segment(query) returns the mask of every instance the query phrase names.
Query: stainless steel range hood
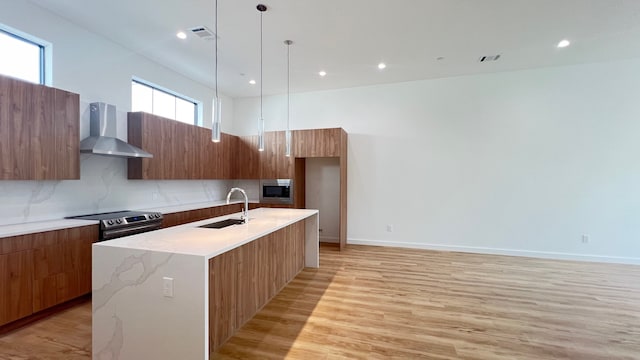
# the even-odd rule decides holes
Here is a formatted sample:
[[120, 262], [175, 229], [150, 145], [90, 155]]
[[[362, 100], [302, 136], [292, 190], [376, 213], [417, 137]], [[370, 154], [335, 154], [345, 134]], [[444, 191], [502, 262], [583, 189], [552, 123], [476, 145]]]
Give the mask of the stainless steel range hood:
[[114, 105], [98, 102], [90, 103], [90, 136], [81, 141], [80, 146], [80, 152], [111, 156], [134, 158], [152, 158], [153, 155], [135, 146], [129, 144], [117, 138], [116, 109]]

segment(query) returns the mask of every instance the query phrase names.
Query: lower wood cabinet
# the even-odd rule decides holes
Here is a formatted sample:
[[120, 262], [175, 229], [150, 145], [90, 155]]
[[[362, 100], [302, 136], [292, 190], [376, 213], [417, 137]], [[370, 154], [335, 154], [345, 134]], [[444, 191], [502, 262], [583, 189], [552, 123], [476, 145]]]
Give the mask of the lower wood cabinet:
[[0, 238], [0, 326], [91, 292], [91, 246], [98, 238], [98, 225], [92, 225], [4, 238]]
[[14, 321], [29, 315], [32, 313], [32, 284], [33, 252], [30, 250], [0, 255], [0, 325]]
[[210, 350], [212, 354], [263, 307], [290, 281], [301, 271], [304, 266], [305, 221], [300, 221], [213, 258], [209, 262], [209, 318]]

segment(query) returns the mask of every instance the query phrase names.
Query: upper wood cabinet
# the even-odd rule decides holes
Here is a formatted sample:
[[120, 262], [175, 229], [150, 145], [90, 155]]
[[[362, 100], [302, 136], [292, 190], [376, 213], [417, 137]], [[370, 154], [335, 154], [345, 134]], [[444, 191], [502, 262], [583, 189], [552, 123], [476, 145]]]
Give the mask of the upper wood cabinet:
[[260, 158], [260, 179], [289, 179], [293, 178], [294, 174], [293, 172], [294, 156], [287, 157], [285, 154], [286, 138], [285, 131], [278, 131], [274, 132], [265, 132], [265, 151], [259, 152]]
[[347, 133], [341, 128], [330, 128], [326, 129], [321, 129], [299, 130], [293, 131], [293, 137], [292, 139], [293, 147], [294, 156], [303, 158], [310, 157], [340, 157], [343, 151], [342, 147], [346, 145]]
[[0, 75], [0, 180], [35, 180], [80, 179], [79, 129], [79, 95], [69, 92]]
[[221, 142], [215, 144], [211, 140], [211, 130], [142, 112], [129, 112], [128, 117], [128, 142], [153, 154], [154, 158], [133, 158], [128, 160], [128, 179], [233, 179], [235, 172], [233, 161], [236, 156], [234, 146], [236, 141], [232, 135], [222, 134]]
[[258, 136], [242, 136], [238, 138], [237, 151], [237, 162], [237, 167], [236, 178], [241, 179], [260, 179], [261, 165], [260, 167], [261, 156], [257, 148], [258, 144]]

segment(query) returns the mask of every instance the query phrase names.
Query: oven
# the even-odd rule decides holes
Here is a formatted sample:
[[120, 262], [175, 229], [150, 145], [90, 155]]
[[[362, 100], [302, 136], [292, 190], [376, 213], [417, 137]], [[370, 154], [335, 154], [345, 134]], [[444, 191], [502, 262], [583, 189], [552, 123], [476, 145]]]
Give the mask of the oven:
[[294, 194], [293, 187], [293, 180], [289, 179], [272, 179], [268, 180], [260, 180], [260, 203], [287, 204], [293, 204], [293, 198]]
[[122, 211], [85, 215], [68, 217], [68, 219], [75, 219], [96, 220], [100, 222], [99, 241], [103, 241], [136, 234], [159, 229], [162, 227], [162, 223], [163, 217], [161, 213], [155, 212]]

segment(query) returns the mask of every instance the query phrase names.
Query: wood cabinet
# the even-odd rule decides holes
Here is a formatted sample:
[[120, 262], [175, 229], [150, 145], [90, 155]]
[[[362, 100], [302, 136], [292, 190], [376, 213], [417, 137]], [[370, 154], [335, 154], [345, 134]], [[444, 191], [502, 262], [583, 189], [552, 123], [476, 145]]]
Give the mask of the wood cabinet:
[[218, 143], [211, 142], [211, 130], [206, 128], [188, 124], [142, 112], [129, 112], [128, 117], [128, 142], [153, 154], [154, 158], [133, 158], [128, 160], [128, 179], [234, 179], [235, 171], [233, 161], [236, 157], [235, 142], [232, 135], [222, 134], [222, 141]]
[[0, 75], [0, 180], [35, 180], [80, 179], [79, 129], [79, 95], [69, 92]]
[[91, 292], [91, 244], [98, 239], [98, 225], [85, 226], [10, 237], [0, 238], [0, 325], [23, 318], [32, 314]]
[[294, 131], [292, 140], [294, 156], [303, 158], [310, 157], [340, 157], [342, 153], [343, 138], [346, 138], [346, 132], [341, 128], [330, 128], [326, 129], [320, 129], [298, 130]]
[[236, 176], [237, 179], [260, 179], [260, 153], [257, 148], [258, 144], [258, 136], [242, 136], [238, 138], [237, 155], [237, 160], [238, 166]]
[[277, 131], [273, 132], [265, 132], [265, 150], [259, 153], [260, 173], [259, 179], [292, 179], [294, 176], [294, 156], [285, 157], [286, 138], [285, 131]]
[[31, 249], [26, 251], [15, 252], [4, 254], [0, 254], [0, 325], [5, 324], [32, 314], [32, 291], [31, 287], [32, 281], [33, 258]]
[[213, 353], [264, 306], [290, 281], [304, 268], [304, 257], [305, 221], [300, 221], [215, 257], [209, 260], [209, 329], [210, 352]]
[[36, 312], [67, 301], [91, 292], [91, 244], [98, 239], [97, 226], [85, 226], [41, 233], [31, 235], [33, 239], [33, 263], [34, 267], [33, 278], [33, 311]]

